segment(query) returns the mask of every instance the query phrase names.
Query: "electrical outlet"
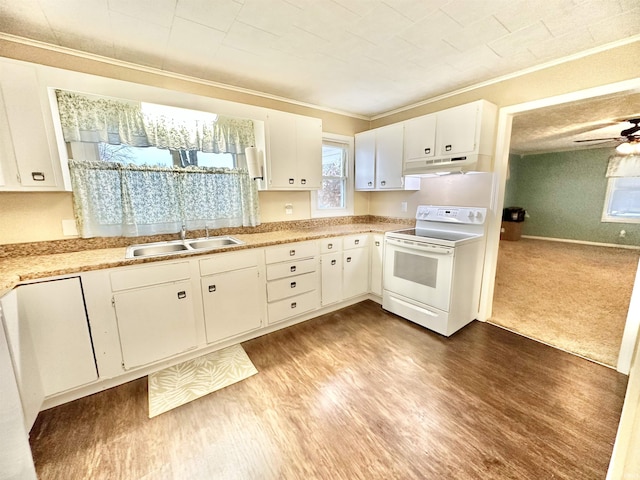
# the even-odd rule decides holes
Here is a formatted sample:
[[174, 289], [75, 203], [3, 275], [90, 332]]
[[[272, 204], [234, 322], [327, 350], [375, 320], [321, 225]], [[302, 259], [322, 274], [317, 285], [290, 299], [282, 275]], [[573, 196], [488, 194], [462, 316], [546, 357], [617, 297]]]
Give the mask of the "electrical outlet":
[[626, 236], [626, 232], [625, 230], [621, 230], [619, 234], [620, 239], [621, 238], [625, 238]]
[[407, 202], [401, 202], [401, 212], [407, 212]]
[[293, 205], [289, 203], [285, 204], [285, 214], [288, 215], [292, 215], [293, 213]]

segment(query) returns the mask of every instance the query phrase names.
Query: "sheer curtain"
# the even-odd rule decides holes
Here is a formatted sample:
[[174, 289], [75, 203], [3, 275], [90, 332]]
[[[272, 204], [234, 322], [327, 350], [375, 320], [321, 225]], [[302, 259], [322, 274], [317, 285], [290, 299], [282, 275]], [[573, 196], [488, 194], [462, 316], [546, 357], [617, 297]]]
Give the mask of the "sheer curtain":
[[[171, 167], [143, 166], [113, 162], [72, 159], [69, 163], [76, 217], [82, 237], [109, 236], [134, 236], [176, 232], [185, 224], [188, 228], [254, 226], [260, 224], [257, 188], [244, 168], [225, 169], [201, 167], [190, 165], [185, 168]], [[151, 146], [185, 152], [197, 151], [234, 154], [236, 160], [241, 159], [245, 148], [255, 144], [253, 121], [231, 118], [193, 112], [193, 118], [189, 118], [182, 109], [153, 108], [146, 111], [141, 105], [131, 102], [82, 95], [71, 92], [56, 91], [65, 141], [100, 142], [138, 146]]]

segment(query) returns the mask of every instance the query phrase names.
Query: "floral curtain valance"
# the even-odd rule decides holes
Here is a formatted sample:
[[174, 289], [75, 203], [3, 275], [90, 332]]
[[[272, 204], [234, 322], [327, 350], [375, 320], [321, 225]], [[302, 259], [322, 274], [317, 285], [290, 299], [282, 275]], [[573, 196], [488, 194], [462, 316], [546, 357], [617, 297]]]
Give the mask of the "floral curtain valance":
[[640, 155], [612, 155], [609, 159], [606, 175], [608, 177], [640, 177]]
[[60, 118], [65, 142], [102, 142], [112, 144], [124, 144], [136, 147], [154, 146], [160, 148], [174, 150], [198, 150], [204, 152], [242, 154], [245, 148], [255, 145], [255, 137], [253, 121], [194, 112], [192, 118], [172, 114], [175, 109], [156, 105], [145, 111], [145, 104], [123, 100], [97, 97], [60, 90], [56, 90]]
[[238, 226], [255, 226], [259, 224], [258, 194], [256, 186], [245, 170], [234, 170], [200, 167], [179, 168], [126, 165], [120, 163], [68, 160], [74, 194], [73, 198], [75, 212], [81, 234], [85, 238], [100, 236], [134, 236], [178, 232], [183, 224], [191, 228], [220, 228]]

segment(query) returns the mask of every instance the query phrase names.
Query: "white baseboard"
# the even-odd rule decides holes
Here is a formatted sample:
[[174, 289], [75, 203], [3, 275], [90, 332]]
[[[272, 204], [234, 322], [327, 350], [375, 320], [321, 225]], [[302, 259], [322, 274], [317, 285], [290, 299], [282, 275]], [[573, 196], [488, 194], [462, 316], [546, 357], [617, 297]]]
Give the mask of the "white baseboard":
[[570, 239], [566, 239], [547, 237], [524, 235], [522, 235], [522, 238], [541, 240], [548, 241], [553, 241], [557, 242], [579, 244], [595, 246], [615, 248], [619, 248], [636, 250], [640, 250], [640, 246], [605, 243], [593, 242]]

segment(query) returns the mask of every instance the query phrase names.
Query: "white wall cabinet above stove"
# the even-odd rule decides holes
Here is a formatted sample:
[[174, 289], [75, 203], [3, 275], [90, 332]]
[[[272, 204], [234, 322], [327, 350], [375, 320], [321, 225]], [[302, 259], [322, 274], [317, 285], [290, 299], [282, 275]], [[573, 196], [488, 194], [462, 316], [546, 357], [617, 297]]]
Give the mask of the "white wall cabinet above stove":
[[463, 155], [478, 155], [492, 157], [494, 151], [495, 129], [497, 118], [497, 107], [483, 99], [473, 102], [408, 120], [404, 122], [404, 173], [410, 173], [422, 162], [436, 162], [440, 159], [455, 157]]

